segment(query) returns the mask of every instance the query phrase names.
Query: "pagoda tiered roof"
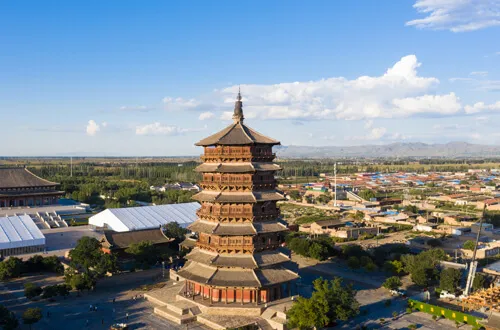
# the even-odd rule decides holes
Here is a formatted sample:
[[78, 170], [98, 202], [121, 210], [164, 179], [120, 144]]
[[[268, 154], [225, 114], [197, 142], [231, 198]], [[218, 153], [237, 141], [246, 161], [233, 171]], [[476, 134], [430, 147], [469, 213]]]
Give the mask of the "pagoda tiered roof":
[[277, 171], [282, 169], [279, 165], [271, 163], [266, 163], [252, 162], [254, 163], [246, 162], [239, 163], [205, 163], [200, 165], [194, 170], [198, 172], [219, 173], [251, 173], [261, 171]]
[[209, 202], [232, 203], [251, 203], [271, 201], [278, 201], [285, 200], [285, 197], [279, 193], [275, 191], [251, 192], [230, 192], [208, 191], [203, 191], [191, 197], [195, 200], [202, 202]]
[[280, 142], [271, 138], [267, 137], [244, 125], [242, 121], [237, 121], [224, 129], [196, 143], [195, 145], [200, 146], [228, 145], [249, 145], [258, 144], [279, 145]]
[[234, 267], [254, 269], [286, 263], [290, 261], [287, 251], [275, 250], [270, 250], [259, 252], [252, 254], [228, 254], [209, 251], [203, 249], [195, 248], [186, 256], [190, 260], [210, 266], [225, 267]]
[[192, 231], [218, 235], [221, 236], [235, 236], [254, 235], [260, 233], [268, 233], [285, 231], [287, 230], [287, 226], [277, 220], [266, 222], [258, 222], [242, 224], [228, 224], [202, 220], [199, 220], [187, 227]]

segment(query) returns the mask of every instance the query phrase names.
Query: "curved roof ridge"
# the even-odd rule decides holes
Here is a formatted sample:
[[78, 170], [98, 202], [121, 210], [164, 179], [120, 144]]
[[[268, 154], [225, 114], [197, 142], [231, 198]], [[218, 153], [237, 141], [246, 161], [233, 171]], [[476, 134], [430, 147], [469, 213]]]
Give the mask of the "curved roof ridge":
[[58, 185], [60, 183], [53, 182], [46, 179], [42, 178], [30, 171], [26, 168], [24, 168], [25, 171], [31, 175], [32, 175], [38, 179], [39, 179], [46, 182], [50, 184]]

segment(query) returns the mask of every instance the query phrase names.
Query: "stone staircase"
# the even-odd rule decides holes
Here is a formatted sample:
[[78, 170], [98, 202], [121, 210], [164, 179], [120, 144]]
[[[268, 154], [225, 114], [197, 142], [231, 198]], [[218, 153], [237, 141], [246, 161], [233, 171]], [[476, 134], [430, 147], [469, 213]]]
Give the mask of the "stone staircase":
[[167, 319], [177, 324], [181, 325], [196, 321], [198, 315], [202, 313], [198, 306], [192, 303], [185, 301], [178, 301], [173, 304], [167, 303], [166, 305], [157, 307], [154, 308], [154, 313]]

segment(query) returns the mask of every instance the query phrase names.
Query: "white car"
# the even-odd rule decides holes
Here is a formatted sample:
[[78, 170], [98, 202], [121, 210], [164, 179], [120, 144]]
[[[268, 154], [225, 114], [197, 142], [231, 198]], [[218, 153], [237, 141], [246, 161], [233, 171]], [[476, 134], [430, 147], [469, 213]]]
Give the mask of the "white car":
[[440, 298], [456, 299], [457, 298], [456, 295], [449, 292], [445, 290], [442, 290], [440, 294]]
[[399, 289], [395, 289], [397, 290], [390, 290], [390, 294], [393, 296], [404, 296], [406, 295], [406, 291]]

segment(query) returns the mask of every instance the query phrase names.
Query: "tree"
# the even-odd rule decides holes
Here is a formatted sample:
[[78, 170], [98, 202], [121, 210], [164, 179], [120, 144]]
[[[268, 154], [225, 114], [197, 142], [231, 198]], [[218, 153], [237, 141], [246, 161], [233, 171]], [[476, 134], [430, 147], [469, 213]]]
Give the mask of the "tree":
[[357, 315], [359, 311], [359, 304], [355, 299], [355, 292], [350, 285], [345, 286], [340, 278], [335, 278], [329, 282], [320, 278], [313, 281], [314, 290], [312, 296], [308, 299], [301, 297], [296, 301], [288, 313], [289, 319], [288, 327], [303, 329], [314, 327], [323, 327], [337, 320], [345, 321]]
[[154, 264], [157, 260], [156, 255], [157, 257], [156, 248], [152, 242], [148, 241], [142, 241], [140, 242], [131, 244], [125, 251], [125, 252], [134, 256], [135, 260], [139, 263], [150, 264]]
[[392, 261], [386, 261], [384, 264], [384, 271], [397, 275], [399, 275], [403, 273], [404, 271], [404, 266], [402, 262], [398, 260], [394, 260]]
[[427, 286], [429, 282], [435, 280], [437, 277], [438, 273], [435, 268], [435, 267], [439, 262], [448, 258], [445, 252], [441, 249], [431, 249], [426, 251], [422, 252], [416, 256], [407, 254], [402, 256], [401, 260], [404, 266], [406, 272], [410, 273], [412, 281], [416, 284], [420, 286]]
[[440, 288], [449, 292], [454, 293], [456, 292], [462, 275], [460, 270], [451, 268], [447, 268], [442, 271], [440, 277]]
[[479, 273], [476, 273], [473, 282], [472, 287], [474, 291], [482, 289], [486, 287], [487, 287], [487, 282], [485, 276]]
[[180, 241], [184, 240], [185, 236], [185, 235], [188, 231], [184, 228], [180, 226], [177, 222], [169, 222], [165, 227], [165, 235], [170, 238], [173, 238], [180, 242]]
[[376, 197], [376, 195], [374, 191], [369, 189], [362, 189], [358, 194], [359, 196], [365, 200], [369, 200]]
[[34, 285], [36, 284], [30, 283], [25, 283], [24, 286], [24, 294], [26, 298], [31, 299], [32, 299], [39, 296], [42, 292], [43, 291], [41, 287]]
[[348, 267], [353, 269], [357, 269], [360, 268], [360, 262], [358, 258], [354, 256], [352, 256], [348, 258], [347, 263]]
[[56, 286], [58, 295], [63, 297], [68, 296], [71, 290], [71, 286], [67, 284], [60, 284]]
[[292, 190], [288, 192], [288, 196], [290, 196], [290, 198], [296, 201], [300, 200], [301, 199], [301, 195], [299, 191], [297, 190]]
[[14, 313], [8, 310], [5, 306], [1, 305], [0, 306], [0, 326], [5, 330], [10, 330], [17, 329], [19, 325], [17, 318]]
[[475, 247], [475, 241], [471, 240], [467, 240], [463, 245], [463, 249], [469, 250], [473, 251]]
[[442, 246], [442, 242], [438, 239], [434, 238], [430, 239], [425, 243], [429, 246], [434, 247], [438, 247]]
[[78, 241], [74, 249], [71, 250], [69, 254], [71, 261], [70, 265], [72, 269], [65, 275], [67, 283], [76, 288], [71, 282], [70, 278], [76, 274], [75, 270], [78, 270], [85, 275], [86, 283], [92, 283], [91, 287], [95, 286], [95, 281], [99, 278], [101, 278], [109, 272], [113, 272], [117, 271], [116, 258], [114, 255], [107, 254], [102, 251], [100, 242], [94, 238], [84, 236], [80, 239]]
[[67, 279], [67, 281], [72, 288], [80, 292], [84, 290], [90, 290], [95, 284], [95, 282], [86, 274], [71, 274]]
[[9, 257], [8, 259], [2, 262], [0, 262], [0, 280], [3, 281], [10, 278], [14, 278], [19, 277], [22, 273], [24, 269], [24, 265], [22, 260], [16, 257]]
[[43, 288], [42, 297], [44, 299], [48, 299], [54, 297], [58, 295], [58, 286], [56, 285], [52, 285], [54, 286], [46, 286]]
[[394, 276], [386, 279], [382, 286], [387, 289], [390, 290], [395, 290], [401, 287], [402, 283], [399, 277], [395, 276]]
[[39, 308], [28, 308], [23, 314], [22, 316], [24, 324], [28, 324], [29, 325], [31, 330], [31, 325], [38, 322], [42, 317], [42, 310]]

